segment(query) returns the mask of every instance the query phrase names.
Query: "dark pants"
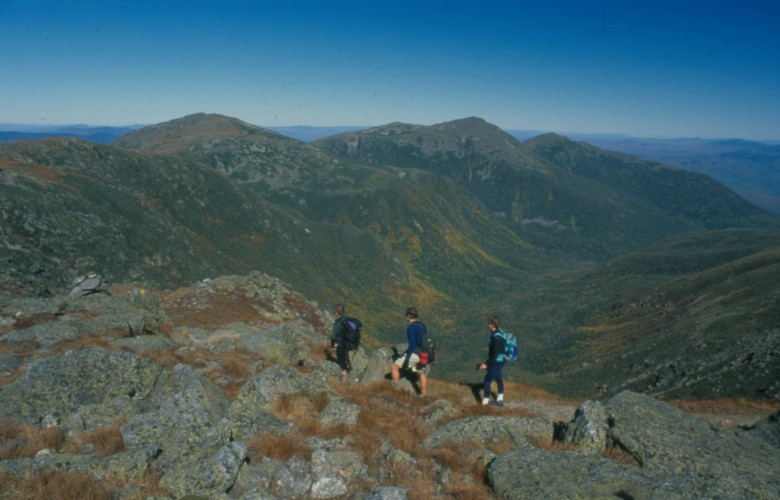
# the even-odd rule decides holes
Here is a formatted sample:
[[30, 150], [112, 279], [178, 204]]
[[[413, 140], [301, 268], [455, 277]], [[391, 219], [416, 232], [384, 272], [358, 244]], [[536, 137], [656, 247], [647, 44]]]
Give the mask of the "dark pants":
[[349, 371], [351, 368], [348, 353], [348, 349], [344, 346], [338, 345], [336, 352], [337, 358], [337, 362], [342, 371]]
[[499, 394], [503, 394], [504, 390], [502, 371], [505, 363], [492, 363], [487, 366], [487, 370], [483, 384], [484, 398], [489, 398], [491, 393], [491, 385], [494, 380], [497, 384]]

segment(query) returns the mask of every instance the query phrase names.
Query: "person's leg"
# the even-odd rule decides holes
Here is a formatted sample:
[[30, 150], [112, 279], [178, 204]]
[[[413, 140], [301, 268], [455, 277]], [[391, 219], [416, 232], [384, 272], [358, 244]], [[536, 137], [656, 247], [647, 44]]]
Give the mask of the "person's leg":
[[491, 392], [491, 386], [495, 376], [493, 365], [488, 365], [483, 384], [483, 394], [482, 405], [486, 405], [488, 404]]
[[503, 401], [504, 390], [503, 373], [502, 375], [503, 364], [498, 365], [497, 375], [495, 379], [497, 386], [498, 392], [497, 401]]
[[346, 348], [339, 347], [337, 350], [337, 362], [342, 371], [341, 372], [342, 376], [346, 376], [348, 369], [348, 352]]
[[420, 390], [421, 396], [426, 396], [427, 394], [427, 377], [424, 371], [419, 372], [420, 386]]
[[390, 368], [392, 381], [397, 384], [400, 380], [400, 369], [399, 365], [395, 362], [392, 362]]

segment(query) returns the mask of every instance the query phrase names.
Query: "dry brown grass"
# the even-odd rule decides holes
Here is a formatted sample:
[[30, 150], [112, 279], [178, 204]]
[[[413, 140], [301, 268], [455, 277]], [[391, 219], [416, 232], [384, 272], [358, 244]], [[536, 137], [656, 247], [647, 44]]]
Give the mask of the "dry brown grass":
[[127, 422], [127, 418], [121, 418], [107, 425], [98, 427], [89, 432], [81, 433], [77, 434], [72, 445], [75, 448], [84, 443], [88, 443], [95, 455], [102, 457], [110, 456], [125, 451], [125, 445], [121, 433], [121, 426]]
[[[73, 339], [56, 343], [52, 346], [48, 355], [55, 354], [62, 354], [72, 351], [76, 351], [89, 348], [99, 347], [108, 350], [119, 350], [112, 348], [107, 336], [107, 332], [96, 335], [86, 335]], [[116, 332], [112, 332], [110, 337], [121, 338], [123, 334]]]
[[145, 351], [139, 354], [153, 359], [169, 371], [178, 364], [187, 364], [198, 368], [209, 367], [205, 374], [207, 378], [222, 388], [229, 400], [234, 400], [241, 388], [251, 376], [248, 366], [263, 359], [260, 355], [244, 349], [237, 349], [226, 352], [216, 352], [206, 349], [177, 350], [169, 349], [157, 349]]
[[617, 447], [610, 447], [602, 453], [602, 456], [616, 462], [627, 465], [639, 466], [638, 461], [631, 455], [627, 452], [621, 448]]
[[536, 436], [529, 436], [529, 441], [534, 448], [546, 451], [575, 451], [575, 446], [573, 443], [556, 440], [550, 440], [542, 439]]
[[21, 500], [56, 499], [69, 500], [107, 500], [112, 498], [112, 492], [105, 482], [85, 472], [75, 471], [51, 470], [37, 472], [25, 479], [18, 478], [9, 474], [0, 472], [0, 488], [3, 498], [11, 498]]
[[261, 457], [266, 457], [275, 458], [281, 461], [285, 462], [294, 456], [301, 457], [307, 460], [311, 458], [312, 452], [311, 448], [307, 446], [307, 436], [298, 432], [285, 435], [278, 435], [265, 432], [251, 438], [247, 441], [247, 451], [250, 461], [259, 461]]
[[11, 343], [4, 341], [0, 341], [0, 353], [6, 353], [10, 352], [18, 355], [29, 354], [35, 352], [40, 346], [37, 342], [31, 341], [27, 341]]
[[425, 428], [417, 417], [419, 410], [427, 401], [407, 391], [396, 388], [386, 382], [379, 381], [369, 385], [351, 385], [339, 388], [346, 400], [361, 407], [357, 424], [352, 434], [353, 445], [366, 459], [370, 459], [385, 439], [389, 439], [394, 448], [414, 455], [416, 448], [429, 431]]
[[65, 443], [65, 436], [59, 428], [39, 428], [5, 419], [0, 419], [0, 459], [4, 460], [28, 457], [32, 457], [42, 449], [52, 449], [59, 450]]
[[272, 413], [280, 419], [288, 420], [292, 420], [299, 424], [307, 420], [313, 419], [317, 415], [329, 404], [329, 397], [324, 391], [311, 398], [300, 394], [294, 395], [289, 395], [283, 394], [278, 400]]
[[754, 422], [766, 418], [780, 409], [780, 400], [751, 400], [739, 398], [723, 398], [719, 399], [699, 400], [669, 400], [667, 403], [687, 413], [711, 420], [720, 420], [728, 425], [730, 419]]

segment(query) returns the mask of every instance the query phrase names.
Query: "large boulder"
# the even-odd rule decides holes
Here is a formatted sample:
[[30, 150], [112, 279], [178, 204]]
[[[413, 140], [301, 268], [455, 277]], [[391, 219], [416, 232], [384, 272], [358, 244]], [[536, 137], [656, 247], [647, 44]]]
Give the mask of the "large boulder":
[[175, 367], [168, 378], [162, 382], [150, 399], [150, 410], [132, 417], [121, 429], [122, 437], [129, 450], [139, 450], [156, 459], [162, 472], [160, 484], [175, 496], [196, 495], [215, 495], [225, 493], [234, 483], [240, 467], [246, 458], [246, 446], [241, 442], [233, 441], [229, 423], [227, 418], [228, 402], [222, 390], [200, 375], [189, 365], [180, 364]]
[[272, 415], [272, 411], [282, 395], [292, 395], [299, 394], [314, 397], [323, 392], [330, 395], [334, 393], [326, 378], [319, 372], [302, 373], [290, 366], [280, 365], [274, 365], [257, 374], [244, 384], [235, 400], [230, 404], [229, 415], [233, 434], [238, 439], [247, 439], [264, 431], [284, 433], [290, 431], [291, 423], [281, 421]]
[[693, 498], [685, 478], [670, 476], [632, 466], [620, 464], [602, 457], [585, 456], [574, 452], [556, 451], [545, 451], [527, 448], [517, 448], [496, 458], [489, 467], [487, 480], [497, 498], [536, 498], [557, 499], [586, 498], [629, 498], [633, 499], [668, 498]]
[[324, 337], [316, 332], [311, 325], [301, 320], [293, 320], [278, 324], [262, 330], [255, 329], [247, 334], [241, 329], [236, 328], [238, 345], [252, 352], [258, 353], [265, 359], [273, 360], [280, 363], [293, 366], [311, 366], [315, 364], [312, 354], [312, 346], [324, 342]]
[[574, 420], [567, 425], [564, 440], [574, 444], [577, 452], [587, 455], [599, 455], [607, 449], [609, 425], [607, 411], [603, 404], [597, 401], [585, 400], [576, 411]]
[[503, 416], [482, 416], [480, 417], [470, 417], [450, 422], [445, 424], [429, 434], [421, 444], [432, 449], [449, 443], [466, 443], [472, 441], [483, 443], [497, 442], [507, 438], [516, 446], [532, 446], [531, 439], [536, 439], [546, 443], [551, 442], [553, 437], [553, 424], [545, 419], [536, 417], [530, 418]]
[[750, 434], [763, 440], [775, 447], [780, 449], [780, 410], [779, 410], [764, 420], [755, 425], [750, 431]]
[[609, 438], [614, 445], [620, 447], [634, 457], [641, 466], [665, 473], [670, 477], [681, 474], [690, 475], [697, 483], [702, 495], [729, 498], [760, 497], [775, 498], [780, 497], [780, 453], [767, 442], [742, 429], [719, 426], [691, 416], [667, 404], [645, 395], [624, 391], [604, 402], [610, 417]]
[[117, 407], [130, 407], [149, 395], [163, 370], [161, 365], [150, 359], [126, 352], [109, 352], [101, 348], [91, 348], [64, 355], [59, 355], [33, 360], [23, 375], [0, 390], [0, 417], [37, 425], [47, 416], [58, 421], [64, 420], [71, 414], [85, 407], [88, 413], [101, 413], [100, 408], [109, 407], [114, 419], [124, 415], [116, 413]]

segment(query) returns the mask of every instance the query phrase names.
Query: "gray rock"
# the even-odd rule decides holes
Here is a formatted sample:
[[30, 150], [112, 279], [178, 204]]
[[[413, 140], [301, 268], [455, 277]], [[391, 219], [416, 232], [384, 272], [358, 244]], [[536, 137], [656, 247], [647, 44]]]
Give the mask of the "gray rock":
[[399, 487], [382, 487], [372, 492], [367, 498], [369, 500], [406, 500], [409, 498], [407, 489]]
[[421, 413], [423, 417], [424, 422], [427, 427], [432, 429], [440, 426], [443, 421], [450, 421], [459, 417], [463, 413], [457, 407], [447, 400], [437, 400], [421, 409]]
[[91, 295], [69, 300], [58, 305], [56, 315], [52, 315], [52, 319], [38, 323], [27, 328], [11, 331], [2, 338], [7, 342], [14, 343], [33, 341], [39, 344], [42, 349], [49, 348], [57, 343], [73, 340], [86, 335], [94, 335], [112, 331], [124, 332], [127, 336], [159, 333], [163, 324], [169, 321], [162, 309], [159, 299], [155, 294], [137, 289], [132, 292], [120, 296], [98, 295]]
[[594, 498], [671, 499], [692, 497], [683, 478], [676, 478], [631, 466], [619, 464], [605, 458], [584, 456], [573, 452], [545, 451], [526, 448], [518, 448], [495, 459], [488, 468], [488, 482], [497, 498], [547, 498], [551, 499]]
[[516, 446], [531, 447], [530, 438], [538, 439], [544, 442], [551, 442], [553, 438], [553, 424], [545, 419], [496, 416], [483, 416], [481, 417], [470, 417], [450, 422], [430, 433], [422, 442], [425, 447], [434, 448], [451, 443], [457, 443], [480, 442], [484, 444], [497, 442], [507, 438]]
[[389, 371], [389, 367], [392, 360], [390, 349], [382, 348], [368, 351], [361, 346], [357, 350], [350, 353], [352, 366], [351, 377], [364, 384], [369, 384], [377, 381], [384, 380]]
[[679, 410], [645, 395], [624, 391], [606, 401], [605, 405], [610, 416], [609, 438], [612, 442], [632, 455], [642, 467], [650, 468], [671, 477], [681, 474], [689, 476], [703, 495], [729, 498], [760, 497], [775, 498], [780, 497], [780, 477], [776, 473], [780, 468], [780, 455], [777, 450], [765, 441], [744, 430], [715, 425], [688, 415]]
[[20, 359], [15, 353], [11, 352], [4, 352], [0, 354], [0, 378], [10, 376], [14, 371], [18, 369], [21, 363]]
[[564, 440], [574, 444], [577, 452], [587, 455], [598, 455], [604, 452], [607, 448], [607, 444], [609, 425], [607, 412], [603, 404], [596, 401], [587, 400], [580, 405], [576, 412], [574, 420], [567, 425]]
[[758, 438], [763, 440], [776, 448], [780, 448], [780, 410], [763, 421], [758, 423], [750, 430], [750, 434]]
[[240, 442], [231, 442], [223, 445], [209, 453], [202, 450], [198, 453], [183, 456], [169, 468], [164, 468], [160, 481], [160, 485], [177, 498], [188, 496], [206, 496], [210, 498], [226, 494], [234, 484], [240, 468], [246, 459], [246, 446]]
[[327, 426], [331, 426], [339, 424], [344, 424], [350, 426], [356, 425], [360, 407], [355, 404], [348, 403], [342, 399], [336, 399], [330, 401], [326, 407], [321, 411], [317, 418], [321, 423]]
[[71, 290], [68, 297], [74, 298], [99, 292], [102, 284], [102, 278], [95, 273], [88, 273], [88, 274], [80, 276], [74, 279], [71, 284]]
[[253, 492], [261, 492], [269, 497], [278, 498], [301, 498], [310, 490], [312, 482], [309, 463], [300, 457], [293, 457], [285, 464], [276, 459], [264, 457], [258, 463], [251, 463], [243, 466], [239, 472], [234, 488], [231, 493], [242, 494], [241, 499]]
[[250, 334], [245, 331], [237, 337], [238, 344], [250, 351], [258, 353], [266, 359], [275, 360], [283, 364], [294, 366], [312, 366], [316, 364], [312, 356], [310, 345], [314, 342], [324, 341], [322, 335], [316, 333], [311, 325], [301, 320], [294, 320], [278, 324], [263, 330], [253, 329]]
[[311, 462], [312, 477], [315, 482], [320, 479], [327, 477], [336, 476], [343, 478], [348, 481], [354, 476], [365, 474], [367, 468], [363, 462], [360, 454], [353, 451], [337, 450], [333, 451], [322, 449], [318, 449], [313, 452]]
[[348, 487], [347, 483], [343, 478], [336, 476], [327, 476], [319, 479], [313, 483], [310, 493], [311, 498], [321, 499], [338, 497], [344, 495], [348, 492]]
[[135, 416], [121, 428], [123, 439], [128, 449], [141, 451], [157, 460], [163, 473], [159, 483], [175, 496], [196, 495], [210, 496], [225, 493], [234, 483], [240, 467], [246, 458], [246, 446], [241, 442], [233, 441], [228, 420], [225, 416], [228, 411], [227, 399], [222, 391], [188, 365], [177, 365], [168, 378], [151, 398], [152, 402], [161, 401], [159, 407]]
[[11, 344], [29, 341], [35, 342], [43, 349], [47, 349], [59, 342], [63, 342], [76, 339], [86, 334], [82, 322], [58, 321], [51, 321], [34, 325], [24, 329], [11, 331], [3, 337], [3, 340]]
[[53, 356], [32, 361], [23, 375], [0, 390], [0, 416], [26, 423], [37, 424], [48, 414], [61, 420], [81, 406], [91, 406], [110, 405], [115, 398], [142, 399], [150, 393], [163, 369], [156, 361], [126, 352], [108, 352], [100, 348], [91, 348], [64, 355]]
[[246, 439], [263, 431], [280, 432], [285, 432], [289, 431], [291, 424], [282, 422], [270, 413], [282, 395], [290, 395], [301, 394], [310, 397], [314, 397], [321, 393], [333, 395], [334, 391], [320, 372], [301, 373], [294, 368], [282, 365], [274, 365], [257, 374], [244, 384], [230, 407], [229, 415], [233, 432], [237, 439]]

